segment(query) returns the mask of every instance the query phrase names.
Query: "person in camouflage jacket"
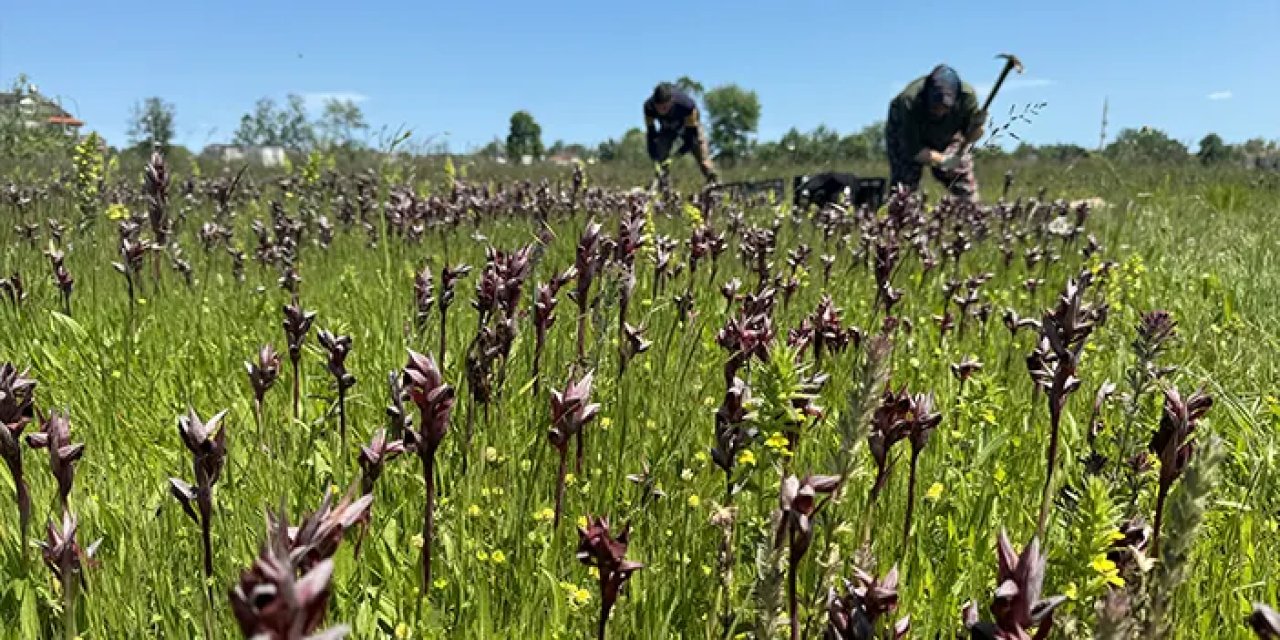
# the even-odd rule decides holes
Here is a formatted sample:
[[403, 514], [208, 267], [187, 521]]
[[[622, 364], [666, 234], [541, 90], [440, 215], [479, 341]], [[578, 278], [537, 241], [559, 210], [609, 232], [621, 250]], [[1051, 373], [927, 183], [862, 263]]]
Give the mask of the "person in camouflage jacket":
[[928, 166], [935, 178], [945, 186], [952, 195], [977, 202], [978, 188], [973, 171], [973, 159], [967, 148], [983, 135], [986, 114], [980, 110], [978, 98], [972, 86], [961, 81], [954, 69], [940, 64], [931, 73], [912, 82], [891, 102], [886, 128], [886, 144], [891, 171], [890, 186], [918, 190], [924, 167]]

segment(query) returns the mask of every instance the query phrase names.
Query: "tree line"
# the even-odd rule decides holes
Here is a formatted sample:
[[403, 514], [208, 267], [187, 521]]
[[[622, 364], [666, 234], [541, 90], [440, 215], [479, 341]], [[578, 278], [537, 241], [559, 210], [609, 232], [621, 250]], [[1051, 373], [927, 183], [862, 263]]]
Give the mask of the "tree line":
[[[822, 125], [805, 132], [793, 127], [776, 140], [761, 141], [756, 138], [762, 107], [756, 92], [731, 83], [709, 89], [685, 75], [672, 82], [699, 102], [709, 143], [719, 162], [729, 165], [741, 162], [812, 164], [866, 161], [884, 157], [885, 125], [881, 120], [849, 134]], [[1009, 150], [993, 140], [979, 146], [978, 154], [991, 157], [1069, 162], [1097, 154], [1117, 162], [1158, 163], [1197, 161], [1205, 165], [1236, 164], [1280, 169], [1280, 145], [1258, 138], [1233, 146], [1214, 133], [1202, 137], [1194, 154], [1187, 146], [1157, 128], [1124, 128], [1106, 145], [1092, 150], [1075, 144], [1034, 145], [1023, 142]], [[305, 97], [290, 93], [282, 103], [270, 97], [261, 98], [241, 118], [230, 142], [242, 146], [277, 146], [302, 152], [318, 148], [356, 153], [370, 150], [371, 128], [358, 102], [335, 97], [324, 102], [318, 115], [311, 115]], [[562, 154], [605, 162], [638, 163], [648, 162], [644, 131], [638, 126], [594, 145], [556, 141], [549, 146], [544, 145], [542, 128], [532, 113], [522, 109], [511, 115], [505, 140], [497, 138], [474, 153], [480, 156], [518, 160], [527, 156], [537, 159]], [[126, 152], [148, 153], [155, 145], [170, 151], [176, 136], [177, 109], [161, 97], [149, 97], [134, 104], [128, 124]], [[43, 155], [67, 146], [60, 136], [26, 128], [13, 113], [0, 113], [0, 141], [15, 159], [23, 153]], [[14, 92], [21, 92], [29, 83], [22, 75], [14, 85]]]

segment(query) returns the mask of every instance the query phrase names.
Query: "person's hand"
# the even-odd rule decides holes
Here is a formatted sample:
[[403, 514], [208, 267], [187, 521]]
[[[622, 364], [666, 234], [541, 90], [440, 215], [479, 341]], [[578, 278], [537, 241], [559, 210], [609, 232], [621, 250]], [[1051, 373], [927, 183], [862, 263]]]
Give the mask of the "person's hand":
[[963, 161], [962, 155], [958, 153], [954, 153], [945, 156], [939, 164], [939, 167], [943, 170], [949, 172], [954, 172], [962, 165]]
[[924, 148], [915, 156], [914, 160], [920, 164], [930, 166], [938, 166], [944, 158], [943, 154], [932, 149]]

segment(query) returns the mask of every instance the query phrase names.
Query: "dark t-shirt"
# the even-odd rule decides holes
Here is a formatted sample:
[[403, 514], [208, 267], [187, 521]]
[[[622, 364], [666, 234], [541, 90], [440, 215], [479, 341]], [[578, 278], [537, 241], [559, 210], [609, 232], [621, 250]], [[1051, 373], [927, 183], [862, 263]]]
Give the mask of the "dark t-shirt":
[[671, 131], [678, 132], [687, 127], [695, 127], [699, 126], [697, 106], [693, 99], [683, 92], [675, 91], [673, 95], [673, 103], [670, 110], [664, 115], [660, 115], [654, 106], [652, 98], [648, 99], [644, 102], [644, 113], [646, 128], [649, 133], [654, 133], [658, 124], [664, 132]]
[[953, 141], [957, 133], [962, 134], [979, 125], [979, 103], [974, 88], [967, 83], [962, 83], [960, 92], [953, 107], [947, 115], [939, 119], [933, 119], [925, 102], [926, 76], [913, 81], [891, 102], [886, 129], [887, 142], [903, 157], [912, 157], [925, 147], [938, 151], [945, 150]]

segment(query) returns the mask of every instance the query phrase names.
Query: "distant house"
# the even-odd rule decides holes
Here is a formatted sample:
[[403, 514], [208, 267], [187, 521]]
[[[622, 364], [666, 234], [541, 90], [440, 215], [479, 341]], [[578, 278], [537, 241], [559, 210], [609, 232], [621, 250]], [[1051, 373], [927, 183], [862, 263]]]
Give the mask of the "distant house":
[[553, 164], [559, 166], [571, 166], [580, 161], [580, 157], [576, 154], [566, 152], [552, 155], [547, 159]]
[[74, 117], [55, 102], [40, 94], [32, 86], [29, 90], [15, 93], [0, 93], [0, 112], [6, 116], [13, 115], [19, 118], [27, 128], [48, 127], [58, 129], [70, 136], [77, 136], [84, 122]]
[[287, 154], [283, 147], [275, 146], [249, 146], [218, 144], [205, 146], [202, 152], [202, 156], [211, 160], [226, 163], [247, 162], [267, 167], [276, 167], [284, 164]]

